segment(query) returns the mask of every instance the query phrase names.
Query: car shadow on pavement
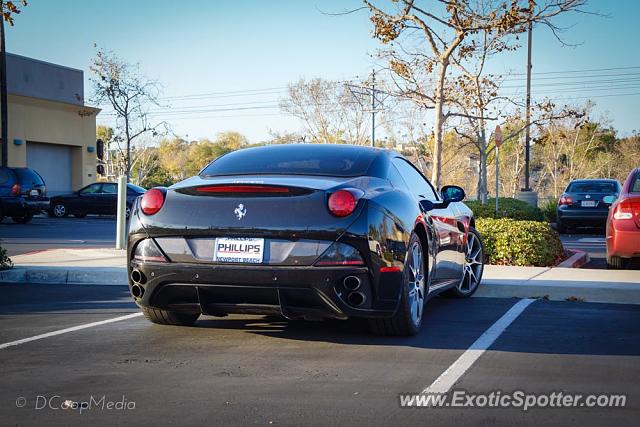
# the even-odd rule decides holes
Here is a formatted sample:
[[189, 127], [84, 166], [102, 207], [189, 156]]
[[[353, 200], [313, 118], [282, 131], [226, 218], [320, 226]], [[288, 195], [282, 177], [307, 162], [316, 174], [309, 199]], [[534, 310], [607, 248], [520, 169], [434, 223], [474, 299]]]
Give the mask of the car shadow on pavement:
[[119, 286], [75, 285], [51, 285], [19, 284], [15, 285], [1, 284], [0, 289], [3, 295], [0, 301], [0, 315], [30, 314], [51, 312], [66, 313], [72, 313], [84, 310], [128, 310], [135, 309], [137, 305], [132, 301], [127, 286]]
[[[432, 349], [465, 350], [515, 303], [516, 299], [476, 298], [465, 300], [455, 300], [436, 298], [428, 303], [423, 328], [416, 337], [388, 337], [372, 335], [368, 332], [366, 320], [358, 319], [343, 321], [333, 320], [316, 322], [300, 321], [288, 321], [274, 316], [255, 319], [219, 319], [205, 317], [197, 322], [196, 328], [228, 329], [239, 330], [268, 337], [300, 341], [315, 341], [348, 345], [414, 347]], [[603, 355], [640, 355], [640, 306], [612, 304], [591, 304], [576, 302], [555, 302], [540, 300], [529, 307], [490, 348], [495, 351], [527, 353]]]

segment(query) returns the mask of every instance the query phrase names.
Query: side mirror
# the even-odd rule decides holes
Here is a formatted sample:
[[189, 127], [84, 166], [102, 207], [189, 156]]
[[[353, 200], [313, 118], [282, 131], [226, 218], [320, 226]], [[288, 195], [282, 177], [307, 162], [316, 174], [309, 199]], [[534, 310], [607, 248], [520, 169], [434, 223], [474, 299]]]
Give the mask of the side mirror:
[[603, 197], [602, 201], [605, 203], [610, 205], [611, 204], [615, 202], [616, 198], [616, 196], [610, 195]]
[[450, 203], [462, 201], [465, 197], [465, 192], [461, 187], [457, 186], [449, 185], [451, 186], [444, 186], [441, 191], [442, 201], [438, 203], [427, 200], [420, 201], [420, 204], [423, 210], [428, 212], [434, 209], [443, 209], [447, 208]]
[[465, 197], [465, 192], [461, 187], [453, 185], [447, 185], [442, 188], [441, 193], [444, 202], [448, 204], [450, 203], [462, 201]]

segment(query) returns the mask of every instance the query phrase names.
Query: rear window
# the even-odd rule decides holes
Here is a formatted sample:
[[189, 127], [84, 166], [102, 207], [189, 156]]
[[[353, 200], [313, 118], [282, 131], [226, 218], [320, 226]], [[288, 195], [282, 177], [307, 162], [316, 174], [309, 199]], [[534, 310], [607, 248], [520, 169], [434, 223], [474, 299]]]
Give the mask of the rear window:
[[374, 150], [345, 145], [313, 145], [302, 144], [298, 145], [261, 147], [244, 149], [227, 154], [215, 160], [202, 171], [201, 175], [206, 176], [270, 174], [290, 174], [319, 175], [345, 177], [366, 175], [370, 166], [377, 154]]
[[29, 168], [16, 168], [14, 170], [18, 177], [19, 183], [23, 184], [44, 185], [44, 181], [42, 179], [39, 174], [38, 174], [33, 170]]
[[640, 193], [640, 173], [638, 173], [637, 175], [636, 173], [634, 180], [631, 185], [630, 188], [630, 192], [636, 193]]
[[0, 169], [0, 185], [3, 184], [5, 184], [11, 181], [12, 178], [11, 175], [10, 171], [6, 169]]
[[616, 184], [612, 182], [600, 182], [597, 181], [593, 182], [577, 182], [571, 183], [567, 190], [568, 193], [617, 193], [618, 189]]

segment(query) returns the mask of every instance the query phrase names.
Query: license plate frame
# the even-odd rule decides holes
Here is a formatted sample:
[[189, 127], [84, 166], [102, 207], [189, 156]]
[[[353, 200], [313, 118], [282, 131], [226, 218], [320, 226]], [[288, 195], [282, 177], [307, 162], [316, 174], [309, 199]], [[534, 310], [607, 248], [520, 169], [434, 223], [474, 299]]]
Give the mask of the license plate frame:
[[30, 197], [38, 197], [39, 195], [39, 194], [38, 190], [34, 189], [31, 189], [29, 193]]
[[214, 262], [234, 264], [260, 264], [264, 262], [265, 246], [265, 238], [221, 237], [215, 238], [213, 260]]
[[592, 200], [582, 200], [581, 203], [581, 207], [596, 207], [596, 201]]

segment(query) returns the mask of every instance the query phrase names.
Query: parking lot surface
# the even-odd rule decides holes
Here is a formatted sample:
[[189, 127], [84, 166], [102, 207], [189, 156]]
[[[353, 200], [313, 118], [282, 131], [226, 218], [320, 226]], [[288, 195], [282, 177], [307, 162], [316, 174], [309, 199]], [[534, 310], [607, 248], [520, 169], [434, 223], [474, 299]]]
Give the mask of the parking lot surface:
[[17, 224], [6, 218], [0, 224], [0, 245], [7, 250], [9, 256], [27, 253], [34, 251], [55, 248], [74, 248], [111, 247], [115, 245], [116, 222], [115, 217], [101, 216], [88, 216], [82, 219], [71, 216], [66, 218], [52, 218], [43, 215], [34, 217], [29, 224]]
[[[3, 379], [0, 402], [3, 424], [36, 424], [61, 425], [79, 421], [96, 424], [279, 425], [331, 425], [347, 423], [358, 425], [420, 424], [451, 425], [597, 425], [632, 425], [640, 416], [640, 306], [535, 300], [519, 314], [456, 382], [454, 388], [474, 393], [522, 390], [528, 392], [623, 393], [628, 397], [625, 408], [536, 408], [525, 411], [513, 408], [400, 408], [399, 393], [419, 393], [456, 364], [459, 356], [477, 351], [469, 348], [518, 303], [518, 299], [474, 298], [466, 300], [434, 299], [427, 304], [426, 326], [416, 338], [391, 338], [372, 336], [360, 321], [292, 322], [276, 317], [249, 316], [203, 317], [193, 328], [157, 326], [138, 316], [63, 333], [56, 331], [137, 313], [124, 286], [2, 285], [3, 298], [0, 304], [0, 374]], [[36, 407], [54, 396], [54, 408], [64, 401], [81, 402], [91, 399], [124, 402], [130, 409], [77, 411]], [[44, 334], [43, 338], [3, 347], [7, 343]]]
[[606, 260], [606, 243], [604, 229], [585, 228], [575, 232], [560, 235], [563, 246], [567, 249], [574, 249], [583, 251], [589, 253], [590, 261], [581, 268], [603, 269], [607, 269]]

